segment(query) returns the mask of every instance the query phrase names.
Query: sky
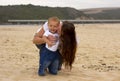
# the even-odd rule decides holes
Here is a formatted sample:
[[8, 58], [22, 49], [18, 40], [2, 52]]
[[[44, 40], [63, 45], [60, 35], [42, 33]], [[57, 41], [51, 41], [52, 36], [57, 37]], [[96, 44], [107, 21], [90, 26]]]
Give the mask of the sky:
[[120, 0], [0, 0], [0, 5], [15, 5], [26, 4], [30, 4], [43, 6], [56, 7], [72, 7], [77, 9], [81, 9], [94, 8], [109, 7], [120, 7]]

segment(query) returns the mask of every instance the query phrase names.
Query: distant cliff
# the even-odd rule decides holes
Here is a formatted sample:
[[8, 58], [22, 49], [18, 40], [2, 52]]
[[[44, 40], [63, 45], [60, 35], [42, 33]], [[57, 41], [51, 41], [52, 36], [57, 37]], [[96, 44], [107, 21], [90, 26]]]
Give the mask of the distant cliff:
[[120, 19], [120, 8], [92, 8], [94, 9], [89, 9], [79, 10], [82, 11], [87, 15], [93, 19]]
[[61, 8], [63, 7], [51, 7], [35, 6], [30, 4], [28, 5], [20, 5], [4, 6], [0, 6], [0, 23], [3, 23], [7, 22], [8, 19], [47, 19], [52, 16], [56, 16], [60, 18], [61, 19], [74, 19], [82, 17], [87, 17], [84, 13], [80, 11], [73, 8], [65, 7]]

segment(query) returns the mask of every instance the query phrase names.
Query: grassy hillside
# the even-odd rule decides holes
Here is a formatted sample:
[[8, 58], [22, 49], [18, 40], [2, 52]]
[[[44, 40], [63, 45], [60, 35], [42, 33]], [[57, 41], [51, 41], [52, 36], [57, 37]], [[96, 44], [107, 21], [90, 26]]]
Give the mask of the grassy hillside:
[[5, 6], [0, 6], [0, 23], [4, 23], [7, 22], [8, 19], [47, 19], [52, 16], [57, 16], [61, 19], [73, 19], [80, 18], [82, 16], [87, 16], [82, 12], [73, 8], [65, 7], [64, 8], [58, 7], [49, 7], [35, 6], [30, 4], [28, 5], [21, 5]]
[[120, 8], [97, 8], [95, 9], [90, 9], [82, 10], [83, 12], [94, 19], [120, 19]]

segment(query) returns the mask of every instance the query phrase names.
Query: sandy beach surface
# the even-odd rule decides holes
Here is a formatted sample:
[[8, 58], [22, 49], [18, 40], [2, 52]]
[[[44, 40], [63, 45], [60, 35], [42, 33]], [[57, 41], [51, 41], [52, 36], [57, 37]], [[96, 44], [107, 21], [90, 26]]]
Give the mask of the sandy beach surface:
[[38, 25], [0, 25], [0, 81], [120, 81], [120, 24], [82, 24], [78, 25], [74, 25], [76, 26], [76, 30], [78, 43], [78, 48], [77, 50], [75, 62], [74, 62], [72, 71], [69, 71], [63, 70], [58, 73], [58, 75], [51, 75], [47, 73], [46, 76], [38, 76], [37, 71], [38, 71], [39, 51], [32, 42], [32, 41], [34, 34], [40, 26]]

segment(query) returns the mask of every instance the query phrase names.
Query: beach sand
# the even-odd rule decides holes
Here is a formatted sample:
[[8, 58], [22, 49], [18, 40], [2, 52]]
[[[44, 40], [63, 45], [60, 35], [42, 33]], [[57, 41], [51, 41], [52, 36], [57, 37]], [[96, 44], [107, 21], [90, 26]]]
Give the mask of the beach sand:
[[67, 71], [63, 70], [58, 73], [58, 75], [51, 75], [47, 73], [46, 76], [38, 76], [37, 71], [38, 71], [39, 55], [38, 53], [39, 51], [32, 42], [32, 41], [34, 34], [40, 26], [36, 25], [0, 25], [0, 81], [120, 81], [120, 24], [81, 24], [79, 25], [75, 25], [76, 27], [76, 31], [78, 43], [78, 45], [75, 62], [74, 62], [72, 71]]

